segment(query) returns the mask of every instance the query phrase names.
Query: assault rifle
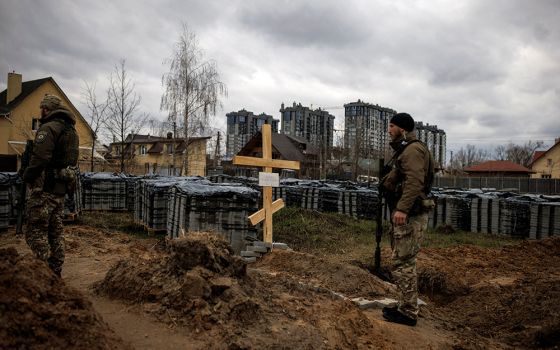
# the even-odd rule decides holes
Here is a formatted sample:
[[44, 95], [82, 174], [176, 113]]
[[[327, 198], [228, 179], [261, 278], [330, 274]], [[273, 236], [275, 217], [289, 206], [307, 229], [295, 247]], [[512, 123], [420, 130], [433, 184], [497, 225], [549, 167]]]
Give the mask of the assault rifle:
[[20, 190], [20, 195], [18, 201], [18, 210], [16, 230], [16, 234], [21, 234], [23, 230], [22, 229], [25, 209], [26, 195], [27, 186], [23, 180], [23, 174], [30, 162], [33, 150], [33, 140], [27, 140], [25, 150], [22, 156], [20, 169], [18, 173], [22, 179], [22, 184]]

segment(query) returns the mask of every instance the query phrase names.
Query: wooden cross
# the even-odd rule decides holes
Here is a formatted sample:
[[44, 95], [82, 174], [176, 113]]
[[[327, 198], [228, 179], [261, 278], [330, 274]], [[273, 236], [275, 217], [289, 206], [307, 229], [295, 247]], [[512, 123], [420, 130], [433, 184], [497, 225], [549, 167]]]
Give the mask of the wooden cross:
[[[280, 168], [297, 170], [301, 169], [298, 161], [272, 159], [272, 150], [271, 127], [269, 123], [262, 125], [262, 158], [239, 156], [234, 156], [233, 161], [233, 165], [241, 165], [262, 167], [264, 173], [272, 173], [272, 168]], [[249, 216], [249, 220], [253, 226], [264, 220], [263, 231], [263, 242], [272, 243], [272, 214], [284, 207], [284, 201], [280, 198], [272, 203], [272, 186], [263, 186], [263, 208]]]

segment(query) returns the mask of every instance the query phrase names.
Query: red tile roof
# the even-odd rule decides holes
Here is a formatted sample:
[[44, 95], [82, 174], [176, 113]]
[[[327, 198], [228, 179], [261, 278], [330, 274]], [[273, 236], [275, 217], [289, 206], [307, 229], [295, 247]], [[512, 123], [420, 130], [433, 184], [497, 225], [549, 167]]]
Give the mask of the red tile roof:
[[556, 138], [558, 139], [555, 139], [555, 144], [548, 149], [549, 150], [541, 151], [535, 151], [533, 158], [530, 165], [532, 167], [535, 162], [546, 154], [552, 150], [557, 147], [560, 147], [560, 138]]
[[464, 171], [469, 172], [518, 172], [530, 173], [531, 170], [519, 164], [508, 161], [488, 161], [469, 167], [465, 168]]

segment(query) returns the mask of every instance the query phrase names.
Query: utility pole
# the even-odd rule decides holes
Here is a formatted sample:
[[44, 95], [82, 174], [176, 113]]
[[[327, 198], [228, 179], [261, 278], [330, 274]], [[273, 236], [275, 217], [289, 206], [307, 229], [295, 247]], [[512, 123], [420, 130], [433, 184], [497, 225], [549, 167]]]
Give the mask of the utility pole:
[[216, 169], [216, 167], [220, 165], [220, 157], [221, 159], [220, 151], [220, 147], [221, 147], [220, 143], [221, 139], [221, 134], [219, 130], [218, 132], [215, 149], [214, 156], [214, 169]]

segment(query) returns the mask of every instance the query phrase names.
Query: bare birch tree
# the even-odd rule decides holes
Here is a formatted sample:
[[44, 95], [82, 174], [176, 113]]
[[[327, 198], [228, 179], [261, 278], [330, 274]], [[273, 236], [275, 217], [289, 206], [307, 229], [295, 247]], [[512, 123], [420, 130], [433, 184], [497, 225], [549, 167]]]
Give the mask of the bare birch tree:
[[94, 158], [96, 142], [98, 141], [100, 129], [105, 123], [107, 116], [106, 112], [107, 110], [107, 100], [99, 102], [97, 98], [95, 82], [92, 86], [85, 81], [85, 87], [82, 93], [82, 96], [85, 101], [88, 111], [87, 115], [89, 124], [93, 132], [92, 148], [91, 149], [90, 171], [94, 172]]
[[134, 135], [138, 133], [145, 123], [148, 117], [146, 114], [140, 114], [138, 110], [141, 101], [141, 97], [135, 93], [135, 85], [128, 76], [125, 64], [125, 60], [121, 59], [114, 69], [110, 76], [110, 82], [107, 94], [107, 118], [105, 123], [115, 140], [119, 142], [120, 146], [120, 171], [125, 172], [125, 142], [130, 134], [130, 156], [133, 157], [134, 153], [132, 146]]
[[193, 135], [196, 127], [198, 133], [204, 132], [204, 127], [208, 126], [209, 117], [215, 114], [217, 108], [221, 106], [219, 98], [227, 95], [226, 85], [220, 79], [216, 62], [211, 60], [205, 60], [203, 52], [200, 47], [195, 33], [189, 29], [187, 25], [183, 24], [182, 32], [175, 46], [174, 51], [170, 58], [163, 63], [169, 64], [169, 72], [162, 75], [162, 84], [165, 90], [162, 96], [160, 108], [169, 112], [169, 122], [176, 123], [179, 116], [183, 118], [183, 137], [185, 148], [182, 158], [181, 174], [188, 174], [188, 138]]

